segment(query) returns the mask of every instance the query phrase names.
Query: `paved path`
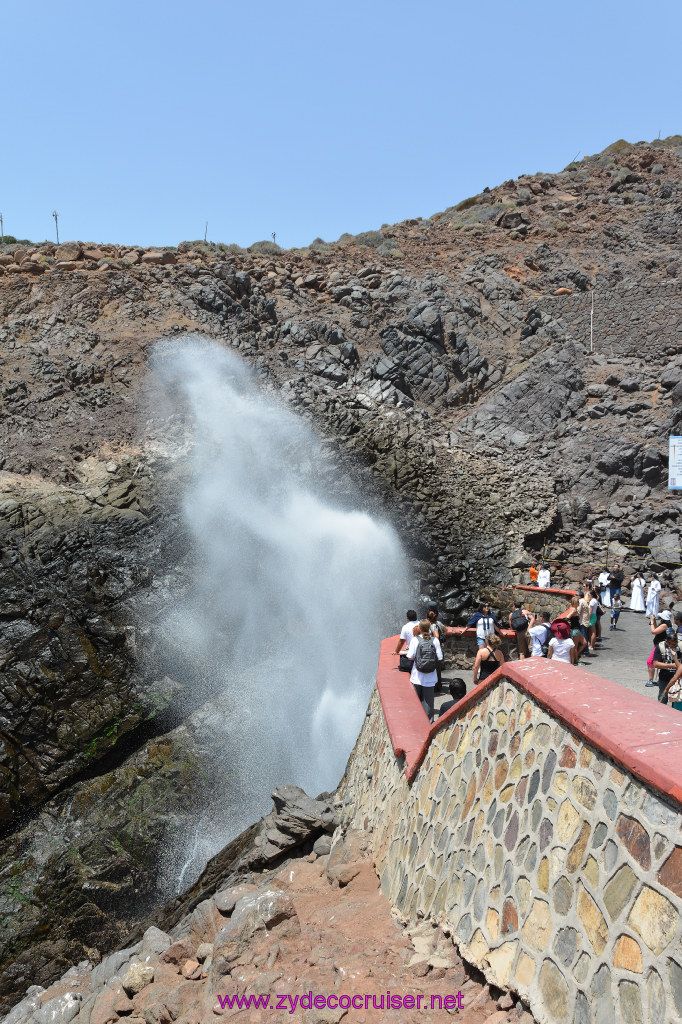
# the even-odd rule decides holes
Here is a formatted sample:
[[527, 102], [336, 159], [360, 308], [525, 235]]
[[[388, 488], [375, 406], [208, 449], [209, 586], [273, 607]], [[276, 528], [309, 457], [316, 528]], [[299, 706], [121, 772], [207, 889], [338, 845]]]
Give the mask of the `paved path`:
[[[657, 685], [648, 689], [645, 685], [648, 678], [646, 660], [653, 646], [649, 620], [644, 613], [637, 613], [624, 609], [621, 614], [617, 631], [609, 631], [609, 612], [602, 617], [602, 640], [594, 657], [582, 660], [581, 665], [595, 674], [656, 700], [658, 695]], [[472, 669], [452, 669], [447, 672], [447, 676], [464, 678], [469, 691], [472, 684]], [[449, 693], [436, 696], [436, 708], [450, 699]]]
[[653, 645], [649, 619], [645, 614], [622, 610], [617, 631], [609, 631], [607, 614], [602, 617], [602, 640], [595, 657], [587, 660], [585, 666], [598, 675], [655, 699], [658, 697], [658, 687], [645, 688], [648, 677], [646, 662]]

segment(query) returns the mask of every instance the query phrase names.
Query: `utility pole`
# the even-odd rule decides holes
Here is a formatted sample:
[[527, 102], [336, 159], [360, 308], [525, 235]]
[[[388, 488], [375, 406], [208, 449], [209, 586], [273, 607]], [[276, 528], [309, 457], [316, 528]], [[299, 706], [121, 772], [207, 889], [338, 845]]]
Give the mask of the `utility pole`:
[[205, 230], [204, 239], [204, 243], [206, 243], [207, 239], [207, 229], [208, 223], [206, 220], [205, 225]]
[[59, 244], [58, 223], [58, 214], [56, 210], [52, 210], [52, 215], [55, 221], [56, 235], [57, 244]]
[[0, 213], [0, 244], [4, 244], [4, 230], [3, 217], [2, 213]]

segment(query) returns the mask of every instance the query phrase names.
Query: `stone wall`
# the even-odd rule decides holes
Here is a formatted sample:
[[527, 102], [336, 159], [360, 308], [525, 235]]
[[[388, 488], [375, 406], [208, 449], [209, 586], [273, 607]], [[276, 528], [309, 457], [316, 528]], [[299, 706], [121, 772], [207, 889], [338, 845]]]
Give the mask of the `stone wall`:
[[540, 589], [536, 587], [524, 586], [517, 586], [512, 588], [507, 588], [500, 596], [500, 604], [506, 609], [508, 605], [509, 612], [517, 599], [523, 602], [523, 607], [537, 615], [544, 610], [549, 610], [552, 619], [564, 613], [576, 591], [552, 588], [548, 589]]
[[339, 791], [345, 824], [372, 830], [376, 865], [383, 891], [405, 918], [428, 917], [449, 929], [462, 954], [480, 967], [490, 982], [519, 992], [540, 1022], [656, 1024], [682, 1019], [682, 862], [681, 805], [682, 719], [671, 710], [573, 667], [533, 660], [506, 666], [471, 693], [430, 730], [412, 688], [385, 657], [393, 640], [383, 643], [376, 690]]

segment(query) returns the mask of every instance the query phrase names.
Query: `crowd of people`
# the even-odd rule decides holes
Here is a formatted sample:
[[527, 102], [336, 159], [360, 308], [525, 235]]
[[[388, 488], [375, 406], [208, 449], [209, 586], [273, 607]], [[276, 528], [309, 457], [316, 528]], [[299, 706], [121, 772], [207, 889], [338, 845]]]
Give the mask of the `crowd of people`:
[[[439, 618], [437, 605], [430, 603], [427, 609], [426, 615], [420, 621], [414, 609], [409, 609], [406, 614], [406, 621], [402, 628], [394, 654], [399, 656], [399, 671], [410, 672], [410, 679], [429, 721], [433, 722], [435, 715], [435, 695], [437, 687], [441, 686], [443, 656], [442, 645], [446, 635], [446, 627]], [[441, 706], [439, 714], [442, 714], [466, 695], [466, 685], [463, 679], [457, 678], [448, 681], [451, 701]]]
[[[609, 631], [616, 631], [623, 607], [622, 590], [626, 583], [622, 568], [616, 563], [611, 571], [604, 569], [595, 581], [587, 576], [565, 611], [553, 619], [548, 610], [533, 612], [524, 607], [521, 600], [515, 601], [505, 627], [514, 632], [520, 659], [541, 657], [575, 665], [595, 656], [602, 637], [602, 620], [609, 620]], [[644, 593], [647, 583], [641, 572], [635, 572], [630, 581], [630, 611], [649, 615], [653, 646], [647, 662], [648, 674], [647, 686], [658, 685], [660, 701], [682, 711], [682, 613], [659, 609], [661, 585], [657, 575], [652, 573], [645, 599]], [[437, 605], [430, 604], [423, 619], [419, 620], [415, 611], [409, 610], [394, 653], [400, 656], [399, 669], [408, 673], [430, 722], [434, 720], [434, 696], [442, 678], [443, 644], [447, 630], [439, 618]], [[465, 626], [474, 630], [478, 649], [473, 667], [473, 686], [484, 681], [505, 662], [502, 646], [503, 628], [489, 601], [483, 601]], [[530, 567], [531, 584], [543, 590], [550, 587], [550, 571], [542, 564]], [[450, 681], [451, 702], [439, 709], [441, 713], [466, 694], [466, 683], [458, 678]]]
[[[653, 647], [647, 660], [648, 678], [645, 685], [651, 687], [658, 685], [658, 700], [663, 703], [671, 703], [674, 708], [682, 711], [682, 612], [673, 612], [672, 605], [670, 610], [664, 609], [650, 616], [650, 629], [653, 640]], [[659, 679], [654, 679], [657, 670]]]

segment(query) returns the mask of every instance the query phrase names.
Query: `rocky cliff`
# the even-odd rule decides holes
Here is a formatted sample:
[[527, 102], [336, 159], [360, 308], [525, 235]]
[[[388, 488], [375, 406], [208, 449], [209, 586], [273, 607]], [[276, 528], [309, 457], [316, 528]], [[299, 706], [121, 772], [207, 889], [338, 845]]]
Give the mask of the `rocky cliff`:
[[[483, 590], [513, 580], [530, 556], [547, 548], [568, 580], [607, 557], [660, 570], [670, 593], [682, 589], [677, 523], [682, 503], [666, 487], [668, 433], [682, 430], [682, 294], [678, 277], [682, 221], [682, 137], [648, 143], [619, 143], [562, 171], [505, 182], [432, 217], [289, 252], [262, 243], [250, 250], [198, 243], [161, 250], [75, 243], [0, 246], [0, 358], [3, 439], [0, 470], [0, 821], [9, 829], [0, 851], [1, 994], [50, 977], [92, 945], [109, 946], [135, 921], [140, 891], [154, 894], [155, 851], [165, 815], [184, 813], [180, 777], [202, 781], [201, 744], [177, 696], [191, 667], [162, 647], [156, 624], [163, 605], [187, 585], [193, 554], [176, 507], [183, 480], [183, 417], [164, 413], [148, 364], [156, 341], [192, 332], [232, 348], [251, 364], [260, 381], [310, 420], [332, 448], [345, 475], [360, 484], [368, 507], [389, 514], [409, 550], [421, 594], [437, 597], [453, 619]], [[73, 799], [84, 809], [76, 835], [66, 824]], [[105, 791], [118, 828], [105, 828], [100, 800]], [[82, 893], [72, 914], [67, 895]]]

